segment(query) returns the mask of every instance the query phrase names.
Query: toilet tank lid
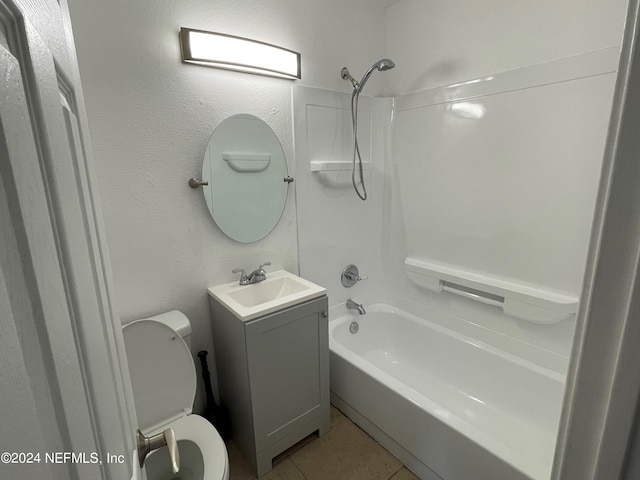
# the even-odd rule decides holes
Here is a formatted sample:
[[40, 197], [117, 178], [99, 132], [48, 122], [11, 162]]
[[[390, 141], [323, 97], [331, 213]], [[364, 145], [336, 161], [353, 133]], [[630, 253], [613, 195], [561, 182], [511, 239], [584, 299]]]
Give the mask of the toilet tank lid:
[[157, 321], [165, 324], [175, 331], [183, 338], [191, 334], [192, 330], [190, 322], [186, 315], [176, 309], [168, 312], [145, 318], [147, 320]]

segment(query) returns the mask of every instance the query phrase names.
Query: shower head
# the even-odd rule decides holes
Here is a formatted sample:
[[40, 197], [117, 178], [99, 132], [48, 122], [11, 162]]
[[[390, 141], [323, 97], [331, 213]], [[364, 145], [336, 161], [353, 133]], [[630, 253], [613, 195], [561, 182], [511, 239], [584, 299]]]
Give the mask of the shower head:
[[341, 73], [342, 78], [351, 81], [352, 85], [358, 94], [364, 87], [370, 76], [374, 70], [380, 71], [384, 71], [389, 70], [395, 67], [395, 63], [389, 59], [382, 59], [377, 62], [370, 67], [365, 74], [360, 82], [357, 82], [350, 74], [347, 68], [345, 67], [342, 68]]
[[395, 67], [395, 63], [388, 59], [383, 59], [373, 64], [365, 74], [357, 87], [359, 91], [362, 91], [371, 74], [374, 70], [383, 71], [389, 70]]
[[378, 71], [384, 71], [389, 70], [395, 67], [395, 63], [392, 60], [388, 59], [383, 59], [379, 61], [372, 67], [376, 67]]

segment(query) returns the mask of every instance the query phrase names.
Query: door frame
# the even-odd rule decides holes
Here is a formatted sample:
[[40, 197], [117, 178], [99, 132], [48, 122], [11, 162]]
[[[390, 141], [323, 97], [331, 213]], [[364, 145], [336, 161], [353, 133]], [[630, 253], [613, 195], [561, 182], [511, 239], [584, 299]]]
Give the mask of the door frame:
[[599, 189], [591, 235], [589, 250], [563, 406], [552, 479], [609, 480], [626, 478], [625, 468], [633, 453], [633, 438], [640, 395], [640, 232], [640, 136], [637, 129], [640, 124], [640, 54], [638, 50], [639, 0], [629, 0], [628, 10]]
[[[57, 427], [65, 449], [74, 453], [98, 453], [101, 465], [66, 462], [71, 478], [99, 478], [105, 480], [120, 480], [125, 476], [138, 478], [140, 471], [135, 456], [134, 432], [137, 422], [120, 321], [115, 306], [110, 268], [102, 215], [97, 193], [88, 125], [69, 13], [66, 0], [0, 0], [0, 24], [22, 77], [25, 130], [32, 133], [37, 154], [10, 158], [3, 171], [4, 180], [13, 194], [10, 201], [12, 230], [20, 233], [22, 241], [19, 252], [23, 261], [27, 288], [18, 292], [25, 300], [14, 304], [14, 323], [21, 335], [22, 349], [39, 348], [46, 373]], [[35, 311], [31, 325], [27, 328], [24, 321], [29, 310]], [[113, 455], [111, 463], [105, 460], [107, 453]]]

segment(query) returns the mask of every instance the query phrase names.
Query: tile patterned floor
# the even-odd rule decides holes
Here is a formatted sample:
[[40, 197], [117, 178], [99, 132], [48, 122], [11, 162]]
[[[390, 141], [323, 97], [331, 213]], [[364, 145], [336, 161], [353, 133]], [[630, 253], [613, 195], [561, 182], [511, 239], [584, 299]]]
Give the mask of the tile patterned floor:
[[[273, 470], [263, 476], [260, 480], [420, 480], [392, 455], [336, 409], [331, 406], [331, 427], [329, 432], [320, 439], [313, 434], [275, 459]], [[230, 480], [254, 480], [257, 479], [233, 442], [227, 444], [230, 466]]]

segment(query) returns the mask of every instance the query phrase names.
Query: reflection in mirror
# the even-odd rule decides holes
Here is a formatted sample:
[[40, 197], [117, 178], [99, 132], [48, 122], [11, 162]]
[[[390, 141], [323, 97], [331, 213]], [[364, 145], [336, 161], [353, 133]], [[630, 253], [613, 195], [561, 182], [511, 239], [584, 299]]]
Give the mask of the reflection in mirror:
[[286, 161], [280, 142], [270, 127], [262, 120], [252, 115], [238, 114], [225, 119], [214, 131], [209, 141], [204, 157], [202, 179], [209, 182], [203, 189], [207, 205], [216, 224], [229, 237], [239, 242], [248, 243], [257, 241], [267, 236], [276, 226], [283, 212], [286, 200], [288, 183], [284, 179], [288, 176]]

